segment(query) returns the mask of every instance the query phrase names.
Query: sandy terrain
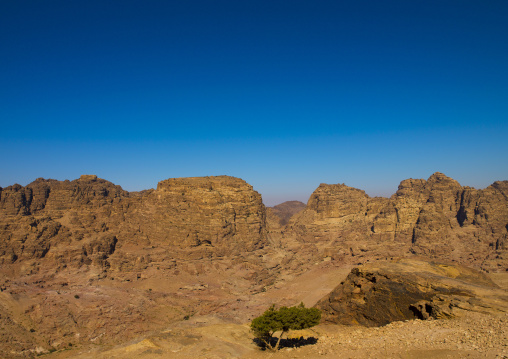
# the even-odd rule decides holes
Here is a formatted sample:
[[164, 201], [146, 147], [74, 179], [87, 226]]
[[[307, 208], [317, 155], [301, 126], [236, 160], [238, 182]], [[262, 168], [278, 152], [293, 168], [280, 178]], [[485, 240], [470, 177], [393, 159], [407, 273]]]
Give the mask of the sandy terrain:
[[[350, 268], [337, 268], [321, 263], [311, 270], [298, 277], [276, 284], [266, 292], [251, 296], [238, 307], [238, 317], [224, 315], [195, 316], [177, 323], [157, 333], [119, 346], [91, 345], [49, 354], [48, 358], [62, 359], [67, 358], [137, 358], [141, 359], [160, 358], [338, 358], [508, 358], [508, 313], [501, 313], [496, 315], [466, 312], [461, 317], [445, 320], [415, 320], [392, 323], [386, 326], [377, 328], [354, 327], [338, 325], [321, 325], [304, 331], [290, 333], [290, 337], [300, 337], [316, 339], [317, 343], [297, 347], [285, 347], [277, 352], [261, 351], [255, 344], [249, 329], [249, 320], [241, 322], [246, 317], [259, 315], [270, 302], [277, 302], [290, 305], [302, 301], [307, 305], [311, 305], [321, 298], [322, 294], [328, 292], [348, 274]], [[508, 274], [497, 274], [491, 276], [496, 283], [507, 289]]]

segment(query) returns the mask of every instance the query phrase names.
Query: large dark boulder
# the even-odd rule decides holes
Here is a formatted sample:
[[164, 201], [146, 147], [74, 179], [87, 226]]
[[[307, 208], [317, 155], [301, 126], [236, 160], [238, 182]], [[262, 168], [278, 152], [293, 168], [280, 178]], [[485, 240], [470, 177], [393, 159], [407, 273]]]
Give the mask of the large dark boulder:
[[323, 313], [323, 321], [327, 322], [353, 325], [378, 326], [401, 320], [453, 317], [467, 311], [508, 311], [508, 293], [497, 286], [483, 273], [464, 266], [404, 259], [390, 262], [378, 262], [353, 269], [346, 279], [328, 295], [315, 304]]

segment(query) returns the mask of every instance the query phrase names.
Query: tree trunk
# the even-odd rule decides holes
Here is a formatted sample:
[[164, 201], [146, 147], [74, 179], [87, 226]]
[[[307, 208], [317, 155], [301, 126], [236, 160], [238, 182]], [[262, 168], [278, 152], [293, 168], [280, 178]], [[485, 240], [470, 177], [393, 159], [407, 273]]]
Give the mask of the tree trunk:
[[280, 335], [274, 349], [274, 351], [277, 351], [282, 337], [285, 331], [284, 330], [280, 333], [282, 334]]

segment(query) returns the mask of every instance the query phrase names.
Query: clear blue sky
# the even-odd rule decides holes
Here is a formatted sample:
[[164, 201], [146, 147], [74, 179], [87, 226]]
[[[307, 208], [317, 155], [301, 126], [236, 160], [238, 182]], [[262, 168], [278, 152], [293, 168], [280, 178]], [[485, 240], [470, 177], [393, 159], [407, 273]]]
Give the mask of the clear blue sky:
[[73, 180], [83, 174], [96, 174], [129, 190], [149, 189], [165, 178], [227, 174], [243, 178], [260, 192], [268, 206], [292, 199], [305, 201], [320, 183], [343, 183], [366, 190], [367, 194], [390, 196], [404, 178], [426, 178], [436, 171], [443, 172], [463, 184], [483, 189], [495, 180], [508, 180], [508, 0], [406, 1], [289, 1], [285, 0], [177, 1], [26, 1], [0, 1], [0, 187], [18, 183], [25, 185], [39, 177]]

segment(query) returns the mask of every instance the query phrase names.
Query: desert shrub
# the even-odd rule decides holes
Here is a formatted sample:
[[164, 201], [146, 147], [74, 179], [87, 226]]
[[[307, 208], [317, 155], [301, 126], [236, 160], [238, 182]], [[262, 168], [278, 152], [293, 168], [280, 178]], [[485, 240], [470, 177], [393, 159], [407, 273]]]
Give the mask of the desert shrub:
[[[252, 322], [250, 327], [255, 336], [265, 347], [274, 351], [278, 349], [282, 336], [290, 330], [299, 330], [309, 328], [319, 324], [321, 317], [321, 313], [319, 309], [315, 308], [306, 308], [302, 302], [300, 305], [292, 307], [282, 307], [276, 311], [274, 304], [259, 317], [255, 318]], [[281, 332], [277, 339], [272, 336], [279, 331]]]

